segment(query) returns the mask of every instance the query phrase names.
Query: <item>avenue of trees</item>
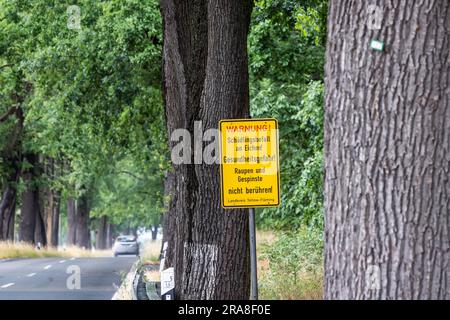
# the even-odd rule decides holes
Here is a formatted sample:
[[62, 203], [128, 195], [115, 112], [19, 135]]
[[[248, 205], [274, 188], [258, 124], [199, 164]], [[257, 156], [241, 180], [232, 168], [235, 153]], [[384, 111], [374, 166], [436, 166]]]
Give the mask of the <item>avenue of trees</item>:
[[[139, 0], [75, 1], [81, 17], [63, 1], [0, 0], [0, 240], [14, 240], [54, 246], [64, 243], [85, 247], [107, 248], [118, 232], [132, 233], [139, 227], [163, 226], [168, 247], [165, 267], [175, 267], [175, 291], [177, 299], [249, 299], [249, 261], [248, 210], [220, 208], [219, 165], [170, 163], [171, 132], [181, 128], [193, 133], [195, 121], [202, 121], [203, 129], [217, 128], [219, 120], [228, 118], [271, 117], [280, 120], [281, 206], [256, 210], [258, 227], [276, 232], [277, 241], [264, 252], [271, 260], [270, 279], [282, 282], [285, 289], [298, 282], [299, 273], [320, 273], [316, 285], [326, 299], [449, 299], [450, 265], [450, 8], [449, 0], [395, 1], [281, 0]], [[372, 39], [385, 43], [381, 51], [370, 48]]]
[[0, 181], [1, 191], [0, 214], [0, 240], [17, 240], [56, 246], [58, 242], [59, 228], [66, 228], [67, 243], [89, 248], [94, 240], [100, 248], [110, 245], [111, 237], [121, 231], [132, 232], [139, 226], [149, 227], [160, 223], [163, 201], [164, 167], [166, 163], [166, 149], [160, 88], [161, 20], [157, 3], [136, 1], [77, 1], [81, 9], [81, 28], [70, 28], [67, 4], [61, 1], [19, 1], [0, 1]]

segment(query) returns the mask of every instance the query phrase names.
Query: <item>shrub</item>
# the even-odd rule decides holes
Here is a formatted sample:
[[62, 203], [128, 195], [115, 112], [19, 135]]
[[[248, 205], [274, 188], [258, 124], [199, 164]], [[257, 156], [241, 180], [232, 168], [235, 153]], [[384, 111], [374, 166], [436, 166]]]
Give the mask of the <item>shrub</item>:
[[261, 297], [265, 299], [322, 299], [323, 275], [323, 231], [317, 228], [311, 228], [303, 227], [297, 232], [285, 233], [281, 233], [277, 236], [277, 240], [271, 244], [263, 245], [262, 252], [260, 257], [262, 266], [267, 266], [260, 271], [260, 283]]

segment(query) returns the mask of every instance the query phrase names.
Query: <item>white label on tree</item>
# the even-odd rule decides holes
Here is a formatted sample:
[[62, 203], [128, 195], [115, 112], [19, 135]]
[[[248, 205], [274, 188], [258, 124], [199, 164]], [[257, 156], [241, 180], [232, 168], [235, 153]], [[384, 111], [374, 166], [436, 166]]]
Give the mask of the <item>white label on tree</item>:
[[384, 43], [380, 41], [373, 40], [372, 42], [371, 40], [371, 48], [378, 51], [383, 51], [384, 47]]
[[175, 284], [174, 277], [174, 269], [175, 268], [171, 267], [161, 272], [161, 295], [163, 295], [174, 288]]

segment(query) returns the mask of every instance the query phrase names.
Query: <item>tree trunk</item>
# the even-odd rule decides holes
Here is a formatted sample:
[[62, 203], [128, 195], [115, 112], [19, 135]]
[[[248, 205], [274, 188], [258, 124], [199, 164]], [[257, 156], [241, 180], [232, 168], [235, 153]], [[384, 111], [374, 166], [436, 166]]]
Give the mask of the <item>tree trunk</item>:
[[17, 197], [17, 185], [19, 181], [20, 173], [20, 159], [13, 157], [10, 162], [11, 164], [11, 172], [7, 179], [7, 184], [3, 192], [1, 201], [0, 202], [0, 240], [14, 240], [14, 221]]
[[46, 177], [50, 180], [48, 187], [44, 189], [44, 213], [46, 226], [45, 227], [46, 234], [47, 244], [51, 246], [58, 246], [59, 225], [60, 205], [60, 194], [59, 190], [55, 190], [51, 183], [53, 181], [57, 178], [57, 167], [58, 165], [56, 160], [49, 157], [46, 161], [44, 165]]
[[52, 233], [50, 245], [57, 247], [59, 243], [59, 237], [60, 215], [60, 192], [53, 189], [52, 194], [53, 199], [52, 216], [53, 216], [52, 221]]
[[46, 232], [45, 227], [45, 220], [43, 208], [43, 205], [41, 205], [41, 201], [40, 199], [39, 210], [36, 215], [36, 220], [34, 237], [35, 239], [35, 244], [41, 244], [41, 246], [46, 246], [47, 244]]
[[[191, 1], [161, 0], [161, 9], [164, 21], [164, 47], [163, 52], [164, 96], [167, 127], [170, 136], [175, 129], [187, 129], [193, 135], [195, 121], [201, 121], [204, 129], [218, 128], [219, 120], [233, 118], [247, 118], [249, 114], [248, 72], [247, 53], [247, 37], [253, 1], [195, 0]], [[219, 178], [219, 166], [203, 164], [193, 165], [185, 164], [173, 166], [175, 176], [173, 189], [177, 195], [174, 204], [175, 220], [173, 245], [169, 247], [171, 259], [167, 261], [166, 267], [175, 266], [175, 291], [177, 299], [249, 299], [248, 211], [243, 209], [227, 210], [222, 209], [220, 203]], [[170, 142], [171, 149], [176, 142]], [[191, 160], [194, 153], [191, 149]]]
[[131, 233], [131, 227], [130, 223], [128, 223], [126, 228], [123, 230], [123, 234], [128, 235]]
[[39, 196], [39, 190], [37, 182], [37, 178], [39, 177], [39, 157], [35, 154], [28, 154], [24, 156], [24, 158], [30, 166], [22, 174], [22, 178], [25, 189], [22, 195], [21, 220], [19, 234], [19, 240], [25, 242], [35, 244], [35, 233], [37, 217], [40, 213]]
[[[8, 137], [7, 144], [0, 155], [3, 160], [5, 167], [9, 169], [6, 175], [6, 183], [3, 190], [0, 202], [0, 240], [14, 240], [14, 222], [17, 197], [17, 185], [20, 179], [22, 155], [21, 153], [23, 125], [24, 119], [23, 111], [21, 107], [17, 107], [13, 109], [17, 119], [17, 122], [10, 137]], [[20, 99], [16, 100], [17, 104], [23, 101]]]
[[1, 220], [0, 225], [0, 240], [13, 240], [14, 236], [14, 221], [16, 202], [16, 194], [17, 192], [14, 186], [8, 186], [3, 193], [3, 197], [0, 203], [0, 216]]
[[[368, 28], [368, 3], [361, 1], [345, 1], [331, 0], [329, 11], [326, 80], [325, 158], [325, 298], [330, 299], [450, 299], [450, 63], [450, 4], [449, 0], [399, 1], [382, 1], [380, 29]], [[370, 50], [371, 39], [382, 40], [386, 46], [383, 52]]]
[[90, 240], [89, 217], [90, 210], [89, 205], [88, 196], [85, 194], [78, 199], [77, 204], [77, 218], [76, 237], [75, 235], [76, 241], [76, 246], [83, 247], [90, 250], [90, 244], [91, 244]]
[[101, 249], [102, 250], [107, 248], [107, 235], [108, 221], [107, 216], [103, 216], [98, 220], [99, 224], [97, 236], [97, 249]]
[[70, 197], [67, 201], [67, 222], [68, 226], [67, 241], [67, 245], [72, 246], [76, 245], [76, 225], [77, 227], [76, 218], [76, 204], [74, 199]]
[[115, 234], [115, 227], [113, 224], [109, 223], [107, 225], [106, 247], [107, 249], [112, 248], [114, 242]]
[[153, 225], [151, 231], [152, 241], [156, 241], [157, 239], [158, 229], [158, 225]]

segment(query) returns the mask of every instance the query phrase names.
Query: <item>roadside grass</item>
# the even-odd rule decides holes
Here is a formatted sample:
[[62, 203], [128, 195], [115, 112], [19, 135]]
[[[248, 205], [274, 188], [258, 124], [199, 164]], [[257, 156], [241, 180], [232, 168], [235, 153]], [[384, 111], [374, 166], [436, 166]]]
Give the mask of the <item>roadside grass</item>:
[[23, 258], [35, 258], [58, 257], [64, 257], [68, 258], [75, 257], [112, 257], [112, 250], [88, 250], [81, 248], [73, 246], [69, 247], [62, 247], [58, 248], [52, 247], [46, 247], [39, 250], [34, 246], [30, 244], [22, 243], [15, 243], [8, 241], [2, 241], [0, 244], [0, 259]]
[[143, 244], [140, 253], [140, 259], [143, 265], [144, 264], [154, 264], [159, 263], [159, 259], [161, 250], [161, 242], [162, 241], [159, 240], [155, 241], [149, 241]]
[[323, 275], [321, 234], [316, 232], [310, 232], [304, 229], [296, 233], [283, 234], [283, 233], [276, 234], [269, 231], [257, 231], [258, 272], [259, 294], [259, 299], [274, 300], [319, 300], [323, 299]]

